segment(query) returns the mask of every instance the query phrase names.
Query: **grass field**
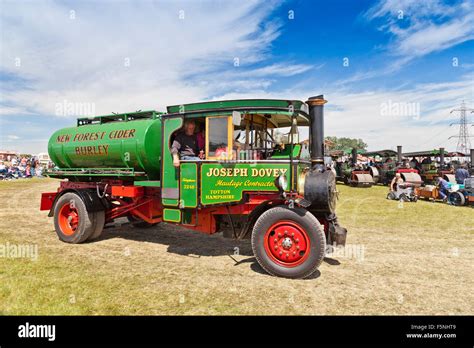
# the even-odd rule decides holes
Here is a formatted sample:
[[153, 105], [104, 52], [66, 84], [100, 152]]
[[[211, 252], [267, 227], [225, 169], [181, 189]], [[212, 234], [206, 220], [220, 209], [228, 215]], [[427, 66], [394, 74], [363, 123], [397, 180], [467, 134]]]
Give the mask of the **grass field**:
[[249, 241], [237, 242], [217, 235], [207, 236], [163, 223], [152, 229], [137, 229], [127, 225], [106, 229], [98, 242], [76, 245], [61, 243], [55, 234], [52, 220], [39, 206], [41, 192], [55, 191], [58, 183], [50, 178], [0, 182], [0, 245], [37, 245], [38, 258], [0, 257], [0, 314], [12, 315], [19, 314], [89, 315], [203, 314], [337, 314], [474, 314], [474, 209], [424, 201], [403, 204], [385, 199], [387, 189], [383, 187], [361, 189], [339, 186], [338, 214], [342, 224], [349, 230], [347, 244], [360, 252], [356, 255], [328, 256], [312, 279], [292, 280], [273, 277], [263, 273], [252, 255]]

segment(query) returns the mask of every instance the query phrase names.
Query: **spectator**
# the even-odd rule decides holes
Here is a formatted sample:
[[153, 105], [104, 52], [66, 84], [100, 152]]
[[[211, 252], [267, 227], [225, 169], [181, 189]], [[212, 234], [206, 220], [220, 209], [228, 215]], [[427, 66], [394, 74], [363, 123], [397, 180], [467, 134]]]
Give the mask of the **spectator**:
[[403, 178], [402, 178], [400, 173], [396, 173], [394, 178], [392, 180], [390, 186], [390, 191], [396, 191], [399, 185], [403, 184], [404, 182]]
[[36, 176], [41, 177], [42, 177], [42, 172], [43, 170], [39, 162], [38, 162], [36, 166]]
[[32, 174], [31, 176], [31, 169], [30, 164], [27, 164], [25, 170], [25, 176], [31, 178]]
[[464, 180], [470, 176], [469, 172], [466, 167], [465, 165], [462, 166], [456, 169], [455, 174], [456, 183], [459, 184], [464, 184]]
[[419, 164], [418, 160], [414, 157], [413, 157], [410, 162], [410, 167], [414, 169], [417, 169], [419, 165]]
[[449, 183], [441, 177], [438, 177], [438, 181], [439, 193], [440, 198], [445, 202], [447, 201], [447, 197], [448, 191], [450, 187]]

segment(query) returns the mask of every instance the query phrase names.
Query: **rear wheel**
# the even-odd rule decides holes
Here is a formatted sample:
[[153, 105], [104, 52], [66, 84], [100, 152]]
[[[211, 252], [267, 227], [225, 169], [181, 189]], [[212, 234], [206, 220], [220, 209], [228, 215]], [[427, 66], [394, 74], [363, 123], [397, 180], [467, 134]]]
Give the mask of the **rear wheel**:
[[461, 192], [457, 191], [456, 192], [452, 192], [450, 193], [448, 198], [450, 203], [456, 206], [461, 206], [465, 204], [465, 198], [463, 194]]
[[56, 233], [61, 241], [75, 244], [85, 242], [96, 230], [96, 214], [87, 212], [85, 204], [77, 193], [66, 193], [58, 199], [55, 205], [54, 212], [54, 222]]
[[92, 241], [99, 238], [101, 235], [103, 231], [105, 223], [105, 211], [99, 211], [92, 213], [95, 215], [96, 225], [94, 231], [91, 235], [87, 240]]
[[280, 206], [269, 209], [259, 217], [254, 226], [252, 234], [252, 247], [255, 257], [262, 268], [270, 274], [283, 277], [292, 278], [304, 278], [309, 276], [316, 271], [324, 257], [326, 242], [323, 228], [317, 219], [310, 212], [300, 208], [290, 209], [285, 206]]
[[401, 195], [400, 193], [399, 200], [403, 202], [407, 202], [410, 201], [409, 197], [404, 193], [402, 193]]
[[395, 193], [391, 191], [391, 193], [390, 191], [387, 195], [387, 199], [391, 200], [395, 200], [396, 199], [396, 195]]

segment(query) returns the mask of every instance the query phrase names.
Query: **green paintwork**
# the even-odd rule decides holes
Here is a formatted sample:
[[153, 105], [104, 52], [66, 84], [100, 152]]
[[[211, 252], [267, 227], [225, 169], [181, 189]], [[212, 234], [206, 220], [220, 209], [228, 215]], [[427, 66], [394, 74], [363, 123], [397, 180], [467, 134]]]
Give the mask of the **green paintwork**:
[[140, 119], [155, 119], [159, 117], [165, 113], [161, 112], [158, 112], [154, 110], [150, 110], [146, 111], [139, 111], [130, 113], [116, 114], [105, 115], [92, 117], [82, 117], [77, 119], [77, 125], [95, 124], [100, 123], [98, 124], [106, 123], [114, 121], [128, 121]]
[[216, 101], [195, 103], [179, 105], [169, 106], [167, 108], [168, 113], [183, 113], [192, 112], [200, 110], [205, 110], [233, 108], [248, 108], [257, 107], [280, 108], [287, 108], [291, 105], [293, 105], [295, 110], [299, 110], [303, 104], [303, 101], [293, 100], [284, 100], [262, 99], [246, 99], [242, 100], [238, 100]]
[[[206, 102], [172, 106], [167, 107], [168, 114], [163, 114], [156, 111], [147, 111], [123, 114], [116, 114], [94, 117], [85, 117], [77, 119], [77, 126], [59, 130], [52, 135], [47, 147], [52, 160], [60, 169], [47, 174], [55, 177], [83, 181], [114, 177], [126, 180], [134, 180], [135, 186], [162, 187], [162, 205], [169, 207], [178, 207], [181, 199], [183, 207], [195, 207], [198, 203], [198, 187], [190, 189], [184, 186], [185, 182], [180, 180], [180, 171], [173, 166], [170, 148], [170, 136], [177, 130], [182, 127], [184, 114], [188, 117], [206, 117], [214, 115], [230, 115], [233, 108], [246, 112], [255, 112], [290, 116], [293, 112], [303, 110], [307, 107], [305, 103], [295, 100], [248, 99]], [[198, 176], [191, 166], [186, 166], [181, 169], [181, 178], [193, 177], [197, 180]], [[281, 160], [290, 158], [284, 151], [272, 158]], [[263, 162], [257, 166], [270, 168], [276, 165]], [[294, 149], [293, 155], [296, 159], [300, 151], [298, 144]], [[256, 190], [267, 191], [277, 190], [271, 185], [266, 188]], [[238, 201], [241, 197], [241, 190], [236, 192], [235, 196]], [[213, 200], [207, 201], [204, 197], [205, 204], [214, 204]], [[113, 137], [121, 130], [123, 136]], [[223, 167], [229, 164], [212, 164]], [[249, 164], [232, 164], [235, 167]], [[290, 165], [281, 163], [286, 169]], [[184, 111], [183, 115], [175, 114]], [[196, 171], [200, 171], [199, 164]]]
[[181, 163], [180, 168], [180, 208], [193, 208], [197, 207], [198, 201], [197, 196], [198, 196], [197, 165], [196, 163]]
[[[174, 117], [174, 118], [163, 119], [163, 165], [162, 190], [162, 204], [166, 206], [178, 206], [179, 200], [179, 183], [178, 170], [173, 165], [173, 160], [170, 149], [170, 137], [175, 131], [182, 127], [183, 121], [183, 117]], [[169, 196], [174, 192], [176, 192], [176, 197]]]
[[46, 172], [45, 172], [48, 176], [55, 177], [74, 177], [78, 176], [83, 177], [106, 177], [110, 176], [129, 177], [136, 178], [144, 175], [144, 172], [137, 172], [132, 168], [63, 168], [61, 169], [52, 169]]
[[145, 181], [134, 181], [134, 185], [136, 186], [153, 187], [161, 187], [161, 182], [159, 181], [143, 180]]
[[163, 211], [163, 220], [169, 222], [173, 222], [177, 223], [181, 222], [181, 212], [179, 209], [175, 209], [165, 208]]
[[[274, 183], [278, 173], [283, 169], [289, 184], [290, 182], [290, 163], [283, 163], [279, 164], [273, 163], [226, 163], [203, 163], [201, 166], [201, 204], [206, 205], [241, 201], [244, 191], [278, 191]], [[234, 176], [236, 168], [240, 170], [240, 174]]]
[[[114, 168], [118, 169], [123, 168], [133, 169], [139, 172], [145, 172], [148, 179], [152, 180], [159, 178], [160, 171], [161, 135], [161, 120], [157, 118], [130, 121], [99, 123], [61, 129], [52, 134], [48, 144], [48, 151], [52, 161], [61, 169], [77, 168]], [[86, 136], [94, 140], [82, 140]]]
[[[289, 159], [290, 157], [291, 149], [291, 145], [286, 145], [284, 149], [279, 151], [276, 151], [271, 157], [271, 159]], [[293, 158], [298, 158], [300, 155], [301, 149], [301, 145], [296, 143], [293, 147]]]

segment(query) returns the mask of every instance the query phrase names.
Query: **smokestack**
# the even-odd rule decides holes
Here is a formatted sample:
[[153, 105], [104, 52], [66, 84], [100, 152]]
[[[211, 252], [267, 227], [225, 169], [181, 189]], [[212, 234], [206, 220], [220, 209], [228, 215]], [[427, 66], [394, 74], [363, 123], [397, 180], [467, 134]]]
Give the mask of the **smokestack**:
[[314, 97], [310, 97], [306, 102], [309, 106], [310, 127], [311, 131], [310, 133], [311, 139], [311, 161], [313, 169], [318, 169], [322, 171], [324, 170], [324, 104], [328, 101], [324, 100], [324, 95], [319, 95]]
[[474, 149], [470, 149], [470, 164], [471, 168], [473, 168], [474, 170]]
[[401, 163], [402, 161], [402, 146], [398, 145], [400, 146], [397, 146], [397, 162]]
[[357, 150], [358, 149], [354, 148], [352, 150], [352, 160], [353, 164], [356, 164], [357, 162]]
[[442, 147], [439, 149], [440, 153], [440, 167], [443, 167], [445, 162], [445, 157], [444, 148]]

